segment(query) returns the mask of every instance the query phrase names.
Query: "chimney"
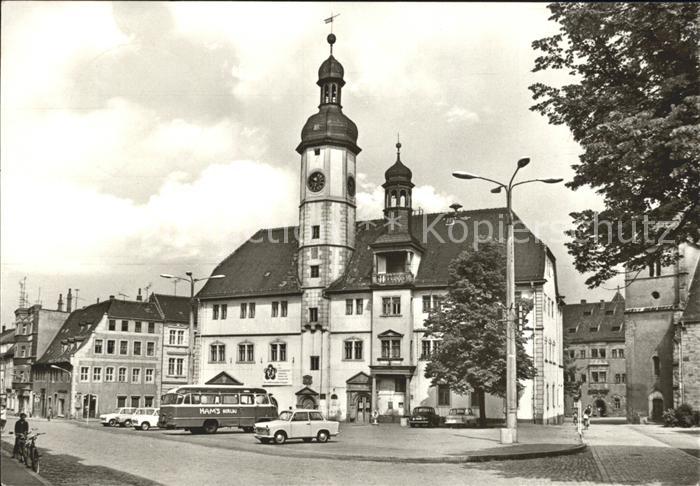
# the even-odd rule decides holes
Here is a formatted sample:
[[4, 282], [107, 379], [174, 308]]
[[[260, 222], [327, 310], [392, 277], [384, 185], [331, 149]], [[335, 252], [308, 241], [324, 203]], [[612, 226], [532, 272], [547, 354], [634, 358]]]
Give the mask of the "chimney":
[[98, 297], [97, 296], [96, 303], [99, 303], [100, 302], [100, 298]]
[[6, 326], [4, 325], [2, 325], [2, 332], [4, 333], [6, 329]]
[[110, 301], [112, 301], [116, 298], [115, 297], [114, 295], [110, 295], [109, 298]]
[[66, 310], [69, 314], [72, 310], [72, 291], [69, 287], [69, 290], [67, 294], [66, 303]]
[[57, 310], [59, 311], [63, 311], [63, 298], [62, 294], [63, 293], [59, 294], [59, 297], [57, 305]]
[[136, 298], [137, 301], [142, 301], [141, 288], [138, 289], [138, 294]]
[[581, 299], [580, 303], [582, 304], [586, 304], [587, 303], [586, 299]]

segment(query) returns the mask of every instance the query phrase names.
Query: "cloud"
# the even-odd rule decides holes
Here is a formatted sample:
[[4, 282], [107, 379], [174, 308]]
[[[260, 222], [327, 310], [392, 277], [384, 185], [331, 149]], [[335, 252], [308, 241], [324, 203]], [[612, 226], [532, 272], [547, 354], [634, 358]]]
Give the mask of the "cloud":
[[446, 113], [446, 118], [448, 123], [466, 122], [467, 123], [477, 123], [480, 119], [477, 113], [462, 107], [454, 105]]

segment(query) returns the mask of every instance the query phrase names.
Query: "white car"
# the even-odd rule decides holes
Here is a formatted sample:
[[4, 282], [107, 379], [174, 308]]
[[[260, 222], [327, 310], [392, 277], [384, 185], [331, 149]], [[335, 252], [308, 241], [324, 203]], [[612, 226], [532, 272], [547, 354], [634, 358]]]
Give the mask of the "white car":
[[131, 418], [131, 425], [136, 429], [144, 430], [148, 430], [149, 428], [157, 426], [159, 417], [159, 409], [153, 408], [138, 408], [134, 413]]
[[255, 424], [255, 437], [262, 443], [274, 442], [276, 444], [283, 444], [289, 439], [301, 439], [305, 442], [309, 442], [314, 438], [319, 442], [324, 443], [328, 441], [330, 437], [338, 435], [339, 431], [339, 422], [326, 420], [318, 410], [302, 409], [282, 411], [277, 420], [266, 422], [259, 422]]
[[136, 409], [131, 407], [122, 407], [116, 409], [110, 413], [100, 415], [100, 419], [104, 427], [105, 426], [131, 426], [131, 417]]
[[471, 408], [452, 408], [449, 412], [445, 419], [445, 425], [451, 427], [459, 426], [464, 427], [471, 425], [476, 425], [478, 419], [478, 415], [475, 415]]

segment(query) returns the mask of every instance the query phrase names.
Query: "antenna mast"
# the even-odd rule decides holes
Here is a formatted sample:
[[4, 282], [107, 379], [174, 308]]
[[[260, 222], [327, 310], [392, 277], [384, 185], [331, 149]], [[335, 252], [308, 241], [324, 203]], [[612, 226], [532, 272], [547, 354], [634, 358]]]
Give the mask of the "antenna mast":
[[28, 303], [28, 296], [26, 290], [26, 283], [27, 277], [25, 276], [19, 283], [20, 288], [19, 301], [19, 307], [22, 308], [26, 308]]

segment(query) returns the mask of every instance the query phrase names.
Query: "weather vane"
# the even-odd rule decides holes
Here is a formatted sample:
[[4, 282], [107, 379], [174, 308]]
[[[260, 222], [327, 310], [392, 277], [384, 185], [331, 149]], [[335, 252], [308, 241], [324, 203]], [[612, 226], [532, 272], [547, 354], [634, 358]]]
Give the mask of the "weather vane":
[[340, 15], [340, 13], [334, 15], [331, 11], [331, 15], [330, 17], [325, 19], [324, 22], [324, 23], [328, 24], [329, 23], [331, 24], [330, 31], [331, 35], [333, 32], [333, 25], [334, 19]]

